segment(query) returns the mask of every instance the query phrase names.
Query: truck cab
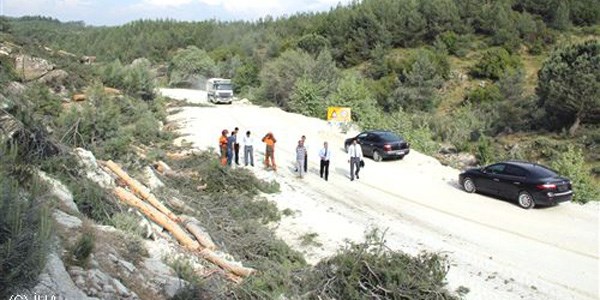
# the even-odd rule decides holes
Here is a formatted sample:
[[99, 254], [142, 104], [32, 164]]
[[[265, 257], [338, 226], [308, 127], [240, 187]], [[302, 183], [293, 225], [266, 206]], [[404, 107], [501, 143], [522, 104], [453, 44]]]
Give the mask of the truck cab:
[[206, 87], [207, 95], [209, 103], [220, 103], [231, 104], [233, 100], [233, 87], [230, 79], [218, 78], [211, 78], [207, 80]]

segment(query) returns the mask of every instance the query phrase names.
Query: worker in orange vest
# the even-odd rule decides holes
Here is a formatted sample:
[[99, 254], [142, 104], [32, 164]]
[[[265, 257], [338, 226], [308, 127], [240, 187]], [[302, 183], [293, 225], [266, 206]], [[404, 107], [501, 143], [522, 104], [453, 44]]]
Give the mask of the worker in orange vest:
[[228, 139], [227, 134], [228, 136], [228, 130], [224, 129], [222, 132], [222, 134], [219, 139], [220, 158], [220, 162], [222, 166], [228, 165], [227, 164], [227, 149]]
[[265, 157], [264, 163], [266, 168], [272, 167], [272, 168], [275, 172], [277, 169], [276, 164], [274, 158], [274, 145], [276, 142], [276, 140], [271, 132], [269, 132], [263, 137], [262, 141], [266, 144]]

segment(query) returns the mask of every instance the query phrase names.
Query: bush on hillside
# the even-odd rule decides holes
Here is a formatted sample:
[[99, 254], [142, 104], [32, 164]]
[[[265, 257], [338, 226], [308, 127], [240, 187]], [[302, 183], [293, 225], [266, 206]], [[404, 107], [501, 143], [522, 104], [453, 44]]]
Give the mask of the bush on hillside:
[[521, 69], [521, 63], [519, 57], [515, 55], [511, 55], [505, 48], [491, 48], [483, 53], [483, 55], [476, 65], [472, 66], [471, 73], [472, 75], [479, 78], [488, 78], [494, 80], [500, 79], [508, 71]]
[[348, 242], [336, 255], [319, 263], [302, 278], [302, 288], [307, 298], [340, 299], [362, 299], [366, 297], [376, 299], [457, 299], [457, 297], [445, 289], [445, 277], [450, 267], [443, 256], [439, 254], [423, 253], [415, 257], [399, 252], [390, 251], [385, 244], [383, 235], [377, 231], [373, 231], [366, 236], [365, 242], [361, 243]]
[[547, 118], [543, 125], [546, 129], [558, 130], [569, 127], [569, 131], [571, 135], [575, 134], [581, 124], [600, 124], [600, 40], [591, 40], [584, 43], [573, 45], [560, 49], [552, 54], [550, 58], [546, 61], [538, 73], [539, 80], [536, 92], [540, 101], [539, 105], [544, 108]]
[[16, 149], [2, 145], [0, 149], [0, 276], [0, 298], [7, 299], [14, 293], [31, 287], [37, 283], [38, 277], [45, 265], [47, 253], [50, 249], [51, 219], [48, 202], [41, 199], [42, 194], [39, 188], [43, 184], [39, 182], [31, 183], [32, 189], [26, 189], [22, 182], [11, 174], [10, 170], [14, 170], [19, 165], [24, 165], [28, 162], [19, 159]]
[[600, 201], [600, 189], [596, 184], [590, 174], [590, 171], [585, 162], [583, 151], [574, 147], [573, 145], [569, 145], [566, 152], [561, 152], [552, 162], [551, 167], [557, 170], [561, 175], [570, 179], [575, 193], [573, 201], [581, 203], [586, 203], [590, 201]]
[[475, 105], [482, 104], [490, 103], [490, 104], [494, 105], [501, 101], [503, 97], [498, 86], [494, 84], [488, 84], [484, 86], [479, 86], [472, 90], [467, 93], [466, 97], [466, 101]]

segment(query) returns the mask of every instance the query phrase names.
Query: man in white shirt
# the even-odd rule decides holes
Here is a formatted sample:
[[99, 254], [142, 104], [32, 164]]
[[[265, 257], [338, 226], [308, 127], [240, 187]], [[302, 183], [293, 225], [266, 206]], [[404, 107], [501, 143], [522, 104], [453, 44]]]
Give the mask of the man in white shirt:
[[254, 168], [253, 151], [254, 139], [255, 138], [251, 137], [251, 132], [247, 131], [245, 136], [243, 137], [242, 142], [244, 145], [244, 156], [245, 166], [248, 166], [249, 163]]
[[320, 160], [320, 177], [326, 179], [324, 180], [328, 181], [329, 165], [331, 156], [331, 152], [328, 148], [328, 142], [324, 142], [324, 147], [320, 150], [319, 154]]
[[[354, 139], [352, 143], [348, 148], [349, 159], [348, 161], [350, 164], [350, 169], [351, 181], [355, 180], [354, 179], [354, 176], [356, 176], [356, 179], [359, 179], [360, 163], [363, 158], [363, 155], [361, 147], [358, 143], [356, 139]], [[355, 170], [356, 167], [356, 172]]]

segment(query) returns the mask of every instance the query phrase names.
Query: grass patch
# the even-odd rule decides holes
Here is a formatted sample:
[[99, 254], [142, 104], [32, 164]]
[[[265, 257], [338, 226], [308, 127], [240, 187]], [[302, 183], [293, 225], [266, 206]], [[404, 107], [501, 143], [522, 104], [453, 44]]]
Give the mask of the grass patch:
[[317, 247], [322, 246], [322, 243], [321, 243], [316, 240], [318, 236], [318, 234], [316, 233], [309, 233], [305, 234], [299, 238], [301, 242], [301, 246], [315, 246]]
[[33, 287], [46, 262], [46, 257], [51, 248], [50, 239], [52, 230], [51, 223], [50, 208], [47, 201], [43, 201], [43, 189], [34, 188], [42, 186], [42, 182], [30, 182], [29, 187], [24, 187], [23, 183], [7, 172], [24, 163], [17, 158], [16, 151], [11, 151], [4, 147], [0, 147], [0, 299], [8, 299], [14, 292]]
[[76, 265], [82, 267], [87, 267], [89, 260], [90, 256], [93, 252], [95, 247], [95, 234], [91, 228], [84, 228], [84, 229], [78, 239], [69, 247], [68, 251], [69, 255], [68, 260], [71, 265]]

